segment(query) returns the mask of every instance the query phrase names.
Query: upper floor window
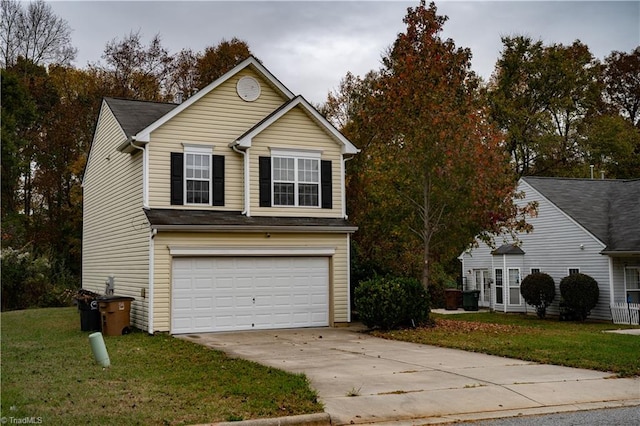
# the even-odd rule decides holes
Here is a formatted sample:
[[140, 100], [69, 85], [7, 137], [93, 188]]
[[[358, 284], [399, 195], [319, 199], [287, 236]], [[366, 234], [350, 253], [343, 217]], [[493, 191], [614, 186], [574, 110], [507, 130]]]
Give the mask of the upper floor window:
[[273, 189], [273, 198], [275, 206], [295, 206], [316, 207], [320, 207], [320, 160], [315, 158], [282, 157], [278, 156], [272, 157]]
[[184, 152], [171, 152], [170, 177], [170, 200], [172, 205], [220, 206], [224, 206], [224, 189], [225, 163], [223, 155], [212, 155], [213, 148], [208, 146], [189, 144], [183, 144]]
[[200, 204], [209, 205], [211, 196], [211, 154], [193, 153], [185, 152], [185, 182], [186, 204]]
[[265, 207], [280, 206], [305, 207], [329, 209], [333, 209], [333, 184], [332, 161], [320, 159], [323, 153], [319, 150], [295, 150], [280, 148], [270, 148], [271, 156], [259, 156], [259, 207]]

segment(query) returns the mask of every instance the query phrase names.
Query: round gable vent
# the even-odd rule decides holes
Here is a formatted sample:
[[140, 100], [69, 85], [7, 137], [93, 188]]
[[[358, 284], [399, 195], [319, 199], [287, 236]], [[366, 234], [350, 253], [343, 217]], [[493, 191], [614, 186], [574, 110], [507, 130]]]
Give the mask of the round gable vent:
[[261, 92], [261, 88], [259, 83], [254, 77], [244, 76], [238, 80], [237, 85], [237, 92], [240, 98], [246, 101], [251, 102], [257, 100], [259, 97]]

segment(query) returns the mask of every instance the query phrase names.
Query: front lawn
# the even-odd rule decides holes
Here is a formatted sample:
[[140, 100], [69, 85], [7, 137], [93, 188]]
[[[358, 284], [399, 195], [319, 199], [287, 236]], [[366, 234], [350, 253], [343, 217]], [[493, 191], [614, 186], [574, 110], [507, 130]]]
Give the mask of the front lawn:
[[633, 327], [614, 325], [610, 323], [581, 322], [560, 322], [556, 319], [541, 320], [534, 316], [492, 313], [472, 313], [468, 314], [446, 315], [431, 314], [436, 326], [388, 332], [374, 331], [374, 335], [386, 338], [459, 349], [543, 363], [613, 372], [620, 376], [640, 376], [640, 336], [603, 333], [604, 330]]
[[104, 337], [112, 366], [105, 369], [94, 362], [88, 339], [89, 332], [81, 332], [79, 315], [74, 307], [6, 312], [1, 315], [2, 338], [1, 347], [2, 378], [1, 417], [20, 419], [27, 417], [41, 418], [43, 424], [94, 424], [98, 425], [149, 424], [167, 425], [204, 423], [322, 412], [322, 407], [304, 375], [295, 375], [247, 361], [229, 358], [222, 353], [162, 334], [153, 336], [140, 332], [114, 337]]

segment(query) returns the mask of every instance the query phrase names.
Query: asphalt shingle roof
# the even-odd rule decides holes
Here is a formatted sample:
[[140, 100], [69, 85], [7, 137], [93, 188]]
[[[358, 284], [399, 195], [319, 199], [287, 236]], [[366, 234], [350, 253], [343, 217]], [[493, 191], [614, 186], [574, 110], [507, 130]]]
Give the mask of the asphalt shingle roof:
[[258, 217], [254, 216], [248, 217], [237, 211], [192, 210], [180, 209], [144, 209], [145, 213], [152, 228], [162, 229], [199, 228], [204, 229], [208, 228], [227, 229], [234, 227], [244, 227], [248, 229], [279, 228], [298, 227], [317, 228], [321, 230], [328, 228], [343, 229], [343, 232], [352, 232], [358, 229], [344, 219], [337, 218], [291, 217]]
[[178, 106], [178, 104], [112, 98], [104, 98], [127, 137], [133, 136]]
[[640, 251], [640, 179], [628, 180], [602, 180], [534, 177], [526, 177], [522, 179], [606, 245], [605, 252], [616, 252]]

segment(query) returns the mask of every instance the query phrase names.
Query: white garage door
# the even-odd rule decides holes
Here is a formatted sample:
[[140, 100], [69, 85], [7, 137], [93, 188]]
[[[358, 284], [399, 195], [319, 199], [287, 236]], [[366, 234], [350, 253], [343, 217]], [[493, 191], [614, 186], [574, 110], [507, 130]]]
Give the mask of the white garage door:
[[324, 257], [195, 257], [191, 258], [173, 258], [172, 310], [171, 332], [175, 334], [197, 332], [328, 326], [328, 291], [329, 285], [328, 258]]

